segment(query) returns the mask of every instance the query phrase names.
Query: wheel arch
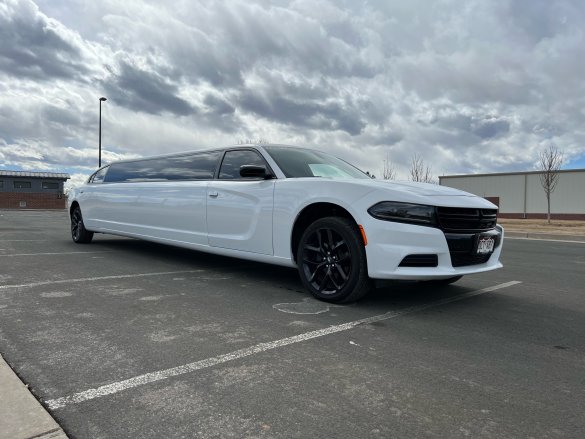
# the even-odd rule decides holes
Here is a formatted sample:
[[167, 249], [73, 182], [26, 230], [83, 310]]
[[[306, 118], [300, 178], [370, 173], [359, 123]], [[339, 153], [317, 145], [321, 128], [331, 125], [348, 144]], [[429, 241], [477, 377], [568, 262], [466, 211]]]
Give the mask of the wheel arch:
[[319, 219], [327, 217], [343, 217], [349, 219], [355, 226], [357, 232], [358, 229], [358, 223], [350, 212], [340, 205], [330, 202], [315, 202], [304, 207], [297, 216], [294, 222], [291, 235], [291, 251], [295, 264], [297, 259], [297, 249], [304, 231], [310, 224]]

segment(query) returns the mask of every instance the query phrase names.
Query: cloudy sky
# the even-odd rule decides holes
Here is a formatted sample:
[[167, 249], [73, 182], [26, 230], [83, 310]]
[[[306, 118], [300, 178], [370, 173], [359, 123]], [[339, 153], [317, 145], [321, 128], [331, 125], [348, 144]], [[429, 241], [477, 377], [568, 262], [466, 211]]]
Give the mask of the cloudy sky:
[[436, 176], [458, 173], [534, 170], [540, 150], [552, 143], [565, 152], [566, 168], [585, 168], [585, 3], [581, 0], [339, 0], [209, 1], [65, 0], [0, 0], [0, 168], [70, 172], [77, 182], [97, 167], [99, 96], [109, 99], [103, 105], [103, 162], [124, 158], [223, 146], [247, 139], [310, 146], [334, 153], [379, 176], [387, 156], [405, 180], [413, 153], [420, 154]]

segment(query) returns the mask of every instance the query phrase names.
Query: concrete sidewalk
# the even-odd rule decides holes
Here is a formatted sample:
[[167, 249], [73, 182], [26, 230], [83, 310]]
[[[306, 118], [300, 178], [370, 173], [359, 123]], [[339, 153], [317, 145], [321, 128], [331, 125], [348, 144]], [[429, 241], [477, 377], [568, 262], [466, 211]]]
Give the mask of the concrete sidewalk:
[[31, 393], [0, 355], [0, 439], [68, 439], [61, 428]]

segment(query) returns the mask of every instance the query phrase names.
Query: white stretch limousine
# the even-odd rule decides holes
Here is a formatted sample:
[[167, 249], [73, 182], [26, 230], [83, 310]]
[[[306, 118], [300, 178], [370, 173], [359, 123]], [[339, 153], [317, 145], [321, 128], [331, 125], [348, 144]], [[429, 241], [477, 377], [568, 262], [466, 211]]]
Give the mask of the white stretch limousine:
[[374, 180], [345, 161], [319, 151], [280, 145], [241, 145], [232, 147], [116, 162], [101, 168], [90, 177], [86, 184], [73, 191], [69, 198], [72, 237], [76, 243], [89, 243], [96, 232], [128, 236], [202, 251], [298, 268], [302, 283], [317, 298], [333, 302], [347, 302], [357, 300], [369, 290], [372, 279], [432, 280], [444, 283], [454, 282], [464, 275], [502, 268], [499, 258], [503, 241], [503, 229], [496, 223], [497, 207], [485, 199], [454, 189], [430, 184]]

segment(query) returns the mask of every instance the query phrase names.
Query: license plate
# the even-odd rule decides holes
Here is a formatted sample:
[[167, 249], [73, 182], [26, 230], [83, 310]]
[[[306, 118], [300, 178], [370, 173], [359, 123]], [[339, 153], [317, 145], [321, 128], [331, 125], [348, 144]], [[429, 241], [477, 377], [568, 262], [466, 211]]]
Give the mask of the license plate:
[[493, 252], [495, 243], [495, 238], [492, 236], [480, 236], [477, 247], [477, 254], [489, 254]]

